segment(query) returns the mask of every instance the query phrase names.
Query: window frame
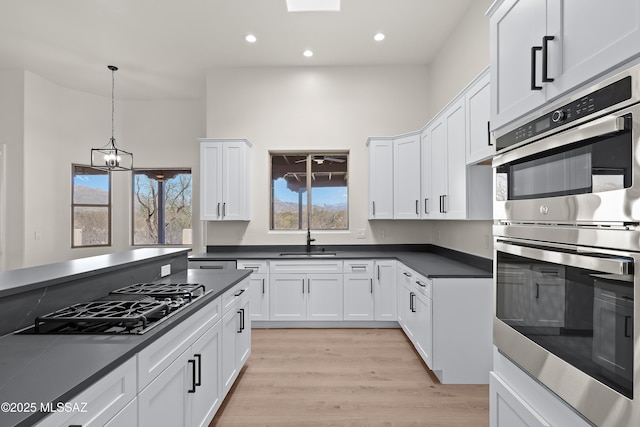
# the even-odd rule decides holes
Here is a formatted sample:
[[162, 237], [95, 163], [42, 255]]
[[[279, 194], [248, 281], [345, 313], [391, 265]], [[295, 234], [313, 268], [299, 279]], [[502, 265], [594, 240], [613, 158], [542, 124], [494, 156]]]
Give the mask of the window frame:
[[[72, 163], [71, 184], [71, 249], [99, 247], [108, 247], [112, 246], [112, 177], [111, 172], [91, 167], [90, 165], [78, 164]], [[76, 245], [75, 242], [74, 230], [75, 220], [75, 207], [103, 208], [107, 208], [107, 244], [82, 245]], [[108, 192], [108, 204], [102, 204], [75, 203], [75, 183], [76, 171], [78, 168], [95, 170], [100, 173], [95, 173], [95, 175], [101, 175], [107, 173], [109, 185]]]
[[178, 244], [170, 243], [135, 243], [135, 198], [136, 194], [135, 190], [136, 182], [136, 174], [142, 171], [166, 172], [171, 171], [188, 171], [191, 177], [191, 218], [192, 234], [193, 232], [194, 219], [193, 216], [193, 171], [191, 167], [168, 167], [164, 168], [154, 167], [137, 167], [132, 170], [131, 179], [131, 233], [130, 237], [131, 241], [131, 246], [136, 247], [185, 247], [192, 246], [192, 244], [186, 244], [182, 243]]
[[307, 194], [306, 199], [306, 203], [308, 214], [307, 223], [309, 230], [319, 232], [346, 232], [350, 231], [350, 213], [349, 190], [349, 181], [347, 178], [346, 224], [345, 228], [327, 229], [319, 229], [311, 228], [312, 198], [312, 165], [314, 156], [346, 156], [346, 174], [349, 175], [350, 150], [274, 150], [269, 152], [269, 178], [268, 182], [269, 188], [269, 232], [298, 232], [306, 229], [300, 224], [298, 229], [278, 229], [274, 228], [275, 223], [274, 212], [273, 170], [273, 156], [291, 156], [306, 157], [306, 190]]

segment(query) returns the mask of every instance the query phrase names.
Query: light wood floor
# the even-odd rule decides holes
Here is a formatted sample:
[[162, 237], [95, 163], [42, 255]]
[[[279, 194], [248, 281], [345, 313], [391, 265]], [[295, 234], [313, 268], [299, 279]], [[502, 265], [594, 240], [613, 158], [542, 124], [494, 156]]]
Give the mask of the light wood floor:
[[210, 426], [448, 426], [480, 427], [489, 425], [488, 385], [442, 385], [422, 362], [400, 329], [252, 329], [252, 355]]

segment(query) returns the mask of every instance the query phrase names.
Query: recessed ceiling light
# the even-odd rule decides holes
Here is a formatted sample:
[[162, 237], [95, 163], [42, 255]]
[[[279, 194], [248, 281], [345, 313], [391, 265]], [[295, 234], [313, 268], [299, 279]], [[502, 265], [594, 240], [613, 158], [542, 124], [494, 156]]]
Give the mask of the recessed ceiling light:
[[250, 43], [255, 43], [257, 40], [256, 36], [252, 34], [248, 34], [245, 38], [246, 41]]
[[312, 57], [314, 53], [312, 52], [314, 51], [309, 50], [305, 50], [303, 53], [304, 56], [307, 57]]
[[288, 12], [313, 12], [336, 11], [340, 11], [340, 0], [286, 0], [287, 8]]
[[376, 33], [374, 36], [374, 40], [377, 41], [381, 41], [385, 39], [385, 35], [382, 33]]

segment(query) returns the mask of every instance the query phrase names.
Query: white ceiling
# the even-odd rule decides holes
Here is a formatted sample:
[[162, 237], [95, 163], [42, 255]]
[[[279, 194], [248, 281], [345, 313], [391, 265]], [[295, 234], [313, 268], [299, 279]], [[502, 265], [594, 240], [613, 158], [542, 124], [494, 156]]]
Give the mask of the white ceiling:
[[[121, 69], [115, 73], [116, 98], [140, 99], [161, 98], [200, 98], [204, 95], [206, 70], [218, 67], [337, 66], [413, 64], [428, 64], [474, 0], [342, 0], [341, 12], [317, 12], [287, 13], [285, 0], [0, 0], [0, 69], [26, 69], [63, 86], [107, 96], [111, 93], [111, 77], [106, 65], [113, 64]], [[259, 38], [255, 44], [248, 44], [243, 38], [251, 32]], [[374, 43], [375, 32], [385, 32], [386, 40]], [[302, 56], [304, 49], [312, 49], [315, 54], [310, 59]]]

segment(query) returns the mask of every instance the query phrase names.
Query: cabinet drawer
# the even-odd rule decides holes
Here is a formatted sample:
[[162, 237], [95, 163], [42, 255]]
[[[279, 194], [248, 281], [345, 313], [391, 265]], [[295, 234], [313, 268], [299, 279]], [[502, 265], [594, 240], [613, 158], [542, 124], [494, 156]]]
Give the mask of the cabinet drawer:
[[361, 273], [359, 274], [365, 273], [370, 274], [373, 272], [374, 264], [373, 260], [345, 260], [343, 263], [343, 272], [346, 273]]
[[271, 273], [343, 273], [343, 260], [320, 260], [298, 261], [287, 261], [271, 260], [269, 263], [269, 268]]
[[223, 261], [221, 260], [217, 261], [213, 260], [209, 261], [193, 261], [189, 260], [188, 263], [188, 268], [193, 269], [208, 269], [215, 270], [236, 269], [236, 260], [228, 260]]
[[248, 292], [249, 288], [249, 280], [245, 279], [228, 290], [222, 295], [222, 315], [226, 314], [229, 309], [234, 306], [240, 296]]
[[268, 260], [237, 260], [237, 269], [251, 269], [254, 273], [258, 273], [263, 274], [268, 272]]
[[[70, 425], [102, 426], [115, 416], [131, 401], [136, 397], [136, 360], [132, 358], [95, 383], [87, 389], [68, 401], [67, 403], [80, 405], [79, 410], [63, 410], [59, 412], [54, 412], [42, 420], [37, 426], [44, 427]], [[86, 403], [86, 407], [80, 406]]]
[[190, 346], [210, 327], [221, 318], [221, 298], [216, 299], [194, 313], [188, 318], [138, 353], [138, 391], [142, 390], [156, 377], [163, 371], [182, 353]]
[[432, 283], [431, 279], [428, 279], [421, 275], [415, 274], [413, 277], [413, 283], [415, 283], [417, 290], [421, 293], [429, 298], [432, 298]]

